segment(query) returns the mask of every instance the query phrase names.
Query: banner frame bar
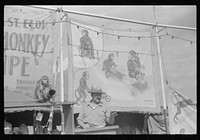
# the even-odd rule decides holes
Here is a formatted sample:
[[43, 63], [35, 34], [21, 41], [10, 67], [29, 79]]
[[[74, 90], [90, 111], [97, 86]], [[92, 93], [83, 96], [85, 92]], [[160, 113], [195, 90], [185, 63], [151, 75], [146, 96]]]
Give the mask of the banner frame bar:
[[[155, 23], [147, 22], [145, 22], [133, 20], [121, 18], [112, 17], [108, 16], [104, 16], [100, 15], [87, 13], [74, 11], [70, 10], [63, 10], [64, 12], [68, 12], [68, 13], [80, 15], [93, 17], [106, 19], [119, 21], [124, 22], [139, 24], [141, 24], [151, 26], [155, 26]], [[157, 27], [161, 27], [170, 28], [176, 29], [189, 30], [194, 31], [198, 30], [196, 28], [181, 26], [170, 25], [164, 24], [157, 24]], [[35, 8], [39, 8], [45, 10], [49, 10], [56, 11], [55, 9], [40, 7], [28, 5], [30, 7]], [[23, 4], [22, 6], [24, 6]]]

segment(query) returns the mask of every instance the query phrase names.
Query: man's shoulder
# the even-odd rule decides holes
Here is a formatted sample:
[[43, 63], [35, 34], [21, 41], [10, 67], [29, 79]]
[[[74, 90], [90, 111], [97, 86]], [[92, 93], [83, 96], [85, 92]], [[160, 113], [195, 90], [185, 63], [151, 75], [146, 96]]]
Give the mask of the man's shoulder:
[[103, 102], [101, 102], [100, 105], [102, 108], [108, 109], [109, 108], [108, 105]]

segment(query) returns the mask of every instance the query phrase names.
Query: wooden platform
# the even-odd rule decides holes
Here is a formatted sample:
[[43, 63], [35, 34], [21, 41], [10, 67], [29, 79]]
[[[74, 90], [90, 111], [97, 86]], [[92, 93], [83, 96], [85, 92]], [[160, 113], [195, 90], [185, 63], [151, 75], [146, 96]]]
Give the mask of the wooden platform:
[[92, 134], [90, 135], [97, 134], [117, 134], [117, 129], [118, 131], [119, 127], [118, 125], [114, 126], [108, 126], [99, 128], [95, 128], [81, 129], [75, 129], [75, 134], [84, 134], [82, 135], [88, 134]]

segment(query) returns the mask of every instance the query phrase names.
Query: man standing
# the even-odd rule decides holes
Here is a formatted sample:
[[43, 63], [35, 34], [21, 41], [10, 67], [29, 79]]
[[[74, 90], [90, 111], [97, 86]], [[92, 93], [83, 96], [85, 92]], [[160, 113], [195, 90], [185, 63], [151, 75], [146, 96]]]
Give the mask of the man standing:
[[83, 107], [77, 119], [78, 124], [83, 128], [92, 128], [105, 127], [106, 125], [106, 123], [113, 124], [115, 119], [113, 118], [118, 115], [116, 113], [116, 112], [111, 113], [109, 109], [105, 104], [101, 102], [101, 95], [104, 94], [100, 88], [96, 86], [93, 86], [90, 91], [87, 92], [91, 93], [92, 100], [88, 103], [83, 104]]

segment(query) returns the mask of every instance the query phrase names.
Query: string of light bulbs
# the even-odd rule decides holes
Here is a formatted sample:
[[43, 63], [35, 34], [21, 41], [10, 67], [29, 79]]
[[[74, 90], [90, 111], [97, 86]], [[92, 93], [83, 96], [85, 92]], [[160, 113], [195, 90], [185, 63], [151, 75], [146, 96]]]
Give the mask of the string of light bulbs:
[[[77, 28], [81, 27], [81, 28], [89, 30], [97, 33], [97, 35], [101, 34], [99, 33], [112, 36], [116, 36], [119, 39], [123, 37], [126, 38], [137, 38], [139, 40], [142, 38], [149, 38], [158, 37], [160, 40], [162, 36], [171, 36], [173, 40], [174, 38], [190, 42], [192, 45], [192, 43], [196, 43], [196, 41], [191, 41], [193, 40], [186, 39], [172, 35], [168, 33], [164, 35], [154, 36], [126, 36], [117, 34], [113, 34], [109, 33], [101, 32], [85, 27], [82, 26], [74, 23], [71, 21], [64, 20], [66, 21], [64, 21], [59, 21], [47, 22], [42, 23], [45, 24], [50, 24], [55, 25], [56, 23], [60, 23], [67, 22], [72, 25], [77, 26]], [[57, 8], [59, 9], [55, 10], [55, 12], [63, 12], [64, 14], [62, 18], [60, 19], [62, 20], [63, 17], [67, 16], [67, 13], [61, 9]], [[31, 26], [31, 24], [38, 24], [33, 22], [32, 22], [28, 24], [30, 25], [28, 26]], [[24, 22], [17, 22], [20, 24], [24, 24]], [[6, 22], [11, 22], [9, 21], [3, 21]], [[52, 53], [50, 52], [45, 52], [48, 53]], [[111, 29], [109, 30], [113, 30], [115, 29]]]
[[179, 37], [172, 35], [168, 33], [166, 35], [171, 37], [171, 39], [175, 39], [173, 38], [178, 39], [190, 42], [192, 45], [192, 43], [196, 43], [196, 41], [191, 40]]
[[80, 25], [74, 23], [70, 21], [69, 23], [76, 26], [79, 30], [80, 26], [81, 28], [89, 30], [93, 32], [96, 32], [98, 36], [100, 34], [114, 36], [118, 37], [118, 39], [123, 38], [137, 38], [139, 40], [142, 38], [146, 38], [161, 37], [166, 35], [154, 36], [128, 36], [116, 34], [102, 32], [91, 29], [87, 27], [84, 27]]
[[[54, 51], [46, 52], [39, 52], [29, 51], [19, 50], [15, 50], [4, 48], [4, 51], [8, 51], [6, 50], [13, 51], [17, 51], [27, 53], [38, 53], [49, 54], [54, 53]], [[106, 50], [93, 49], [93, 50], [105, 52], [109, 52], [122, 53], [128, 53], [130, 52], [124, 51], [120, 51]], [[172, 35], [168, 33], [160, 36], [159, 37], [159, 39], [162, 39], [160, 37], [163, 36], [170, 36], [173, 38], [171, 39], [176, 38], [178, 37]], [[190, 44], [195, 43], [197, 42], [189, 40], [188, 40], [181, 38], [177, 38], [185, 41], [193, 42]], [[138, 54], [145, 55], [149, 55], [154, 56], [152, 54], [140, 53], [136, 53]], [[67, 43], [70, 45], [75, 47], [80, 48], [79, 46], [74, 44], [71, 44]]]
[[[95, 30], [85, 27], [82, 26], [74, 23], [70, 21], [55, 21], [53, 22], [45, 22], [42, 24], [50, 24], [55, 25], [56, 23], [60, 23], [67, 22], [71, 24], [72, 25], [76, 26], [78, 28], [82, 27], [80, 28], [86, 29], [90, 31], [95, 32], [98, 34], [96, 35], [102, 34], [107, 35], [119, 37], [117, 38], [119, 39], [123, 37], [124, 38], [137, 38], [139, 40], [142, 38], [147, 38], [160, 37], [165, 35], [155, 36], [127, 36], [116, 34], [102, 32]], [[29, 23], [29, 27], [33, 25], [30, 24], [37, 24], [35, 23], [31, 22], [33, 23]], [[25, 24], [22, 22], [17, 22], [20, 24]], [[3, 21], [6, 22], [11, 22], [9, 21]]]
[[[50, 24], [55, 25], [56, 23], [60, 23], [67, 22], [71, 24], [72, 25], [77, 26], [77, 28], [81, 28], [89, 30], [97, 33], [97, 35], [102, 34], [106, 35], [115, 36], [119, 39], [122, 38], [137, 38], [139, 40], [142, 38], [148, 38], [159, 37], [160, 40], [162, 38], [160, 37], [166, 36], [166, 35], [171, 37], [173, 39], [178, 39], [190, 42], [192, 45], [192, 43], [196, 43], [196, 41], [191, 40], [175, 36], [168, 33], [163, 35], [153, 36], [127, 36], [116, 34], [102, 32], [91, 29], [87, 27], [84, 27], [80, 25], [74, 23], [70, 21], [54, 21], [52, 22], [44, 22], [44, 24]], [[28, 26], [31, 26], [31, 24], [37, 24], [33, 22], [28, 24], [30, 25]], [[20, 24], [24, 24], [24, 22], [17, 22]], [[11, 22], [9, 21], [3, 21], [6, 22]]]
[[[129, 53], [129, 51], [118, 51], [114, 50], [116, 51], [111, 50], [107, 50], [93, 49], [83, 49], [86, 50], [92, 50], [104, 52], [108, 52], [119, 53]], [[136, 52], [137, 54], [146, 55], [155, 56], [152, 54], [144, 53], [140, 53]], [[70, 45], [77, 48], [80, 48], [80, 46], [73, 44], [68, 43], [68, 45]]]

